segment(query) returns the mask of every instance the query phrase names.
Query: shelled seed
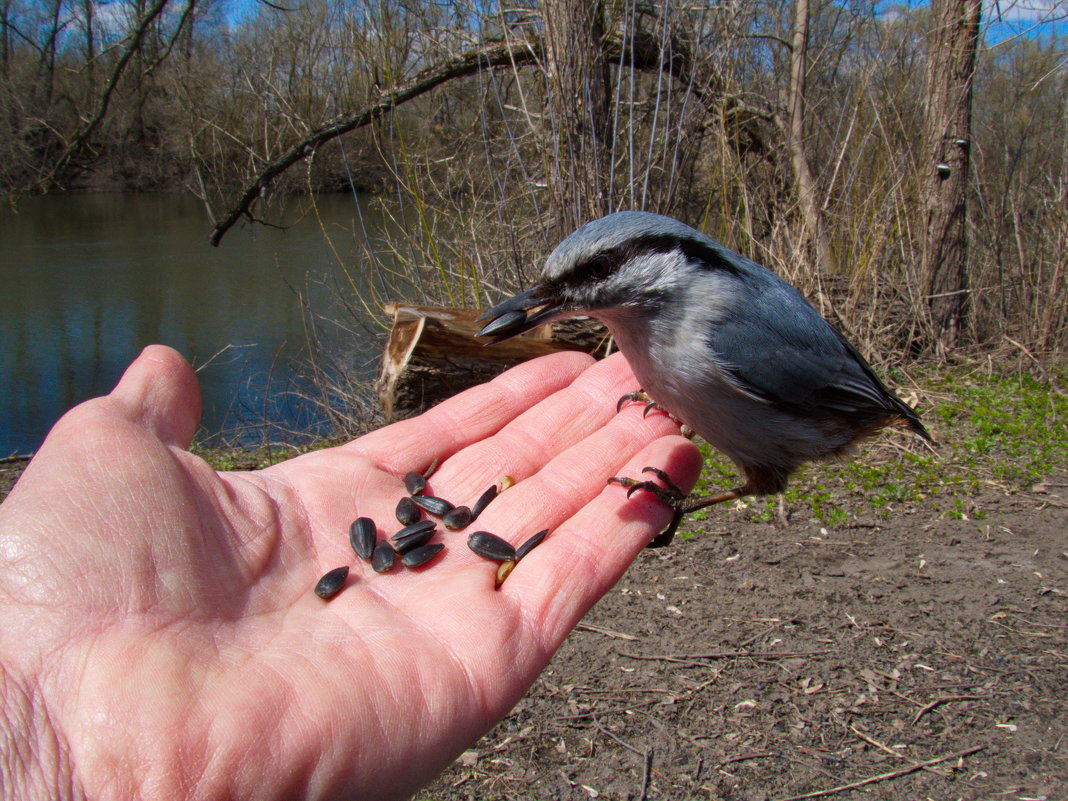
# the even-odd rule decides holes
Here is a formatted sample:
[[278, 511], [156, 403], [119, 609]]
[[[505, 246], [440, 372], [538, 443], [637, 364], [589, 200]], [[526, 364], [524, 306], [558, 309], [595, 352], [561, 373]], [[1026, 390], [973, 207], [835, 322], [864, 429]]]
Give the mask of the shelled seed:
[[448, 513], [454, 508], [453, 504], [444, 499], [432, 496], [419, 495], [421, 496], [412, 496], [412, 499], [415, 504], [429, 513], [438, 516], [442, 516]]
[[444, 549], [444, 545], [440, 543], [434, 543], [421, 546], [407, 552], [402, 555], [402, 560], [407, 567], [412, 568], [417, 567], [427, 562], [434, 557]]
[[515, 552], [515, 556], [516, 562], [520, 560], [531, 550], [542, 542], [549, 532], [549, 529], [545, 529], [534, 534], [517, 548]]
[[515, 479], [509, 475], [505, 475], [500, 478], [498, 482], [500, 486], [499, 492], [503, 492], [516, 484]]
[[383, 540], [378, 542], [373, 552], [371, 563], [372, 567], [375, 572], [382, 573], [388, 572], [393, 566], [396, 555], [394, 548], [388, 542]]
[[509, 560], [500, 563], [496, 574], [495, 585], [495, 589], [499, 589], [500, 587], [508, 577], [517, 563], [513, 560]]
[[355, 553], [361, 558], [366, 560], [371, 558], [377, 539], [377, 533], [375, 523], [368, 517], [359, 517], [350, 525], [349, 536], [350, 543]]
[[474, 520], [473, 510], [466, 506], [457, 506], [444, 515], [442, 519], [445, 528], [453, 531], [462, 529], [468, 526]]
[[421, 514], [420, 510], [411, 497], [404, 496], [398, 501], [395, 512], [397, 520], [403, 525], [409, 525], [418, 521]]
[[343, 587], [349, 571], [349, 566], [342, 566], [329, 571], [320, 578], [314, 589], [315, 594], [324, 600], [329, 600], [338, 594]]
[[509, 543], [497, 535], [484, 531], [476, 531], [468, 537], [468, 546], [472, 551], [482, 557], [501, 562], [517, 560], [516, 549]]

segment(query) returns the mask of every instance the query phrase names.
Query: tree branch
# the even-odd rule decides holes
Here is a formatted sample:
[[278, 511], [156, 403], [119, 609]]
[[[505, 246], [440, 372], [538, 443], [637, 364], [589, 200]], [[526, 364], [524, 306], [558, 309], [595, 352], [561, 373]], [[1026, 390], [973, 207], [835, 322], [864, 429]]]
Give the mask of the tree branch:
[[541, 54], [541, 43], [529, 40], [521, 40], [514, 42], [493, 42], [452, 58], [427, 67], [412, 78], [389, 91], [381, 94], [378, 100], [356, 111], [339, 117], [312, 132], [280, 156], [267, 164], [246, 188], [225, 218], [216, 223], [209, 238], [211, 245], [217, 246], [227, 231], [243, 216], [249, 216], [252, 205], [274, 178], [324, 144], [346, 133], [369, 124], [397, 106], [423, 94], [452, 79], [473, 74], [482, 69], [526, 64], [539, 58]]

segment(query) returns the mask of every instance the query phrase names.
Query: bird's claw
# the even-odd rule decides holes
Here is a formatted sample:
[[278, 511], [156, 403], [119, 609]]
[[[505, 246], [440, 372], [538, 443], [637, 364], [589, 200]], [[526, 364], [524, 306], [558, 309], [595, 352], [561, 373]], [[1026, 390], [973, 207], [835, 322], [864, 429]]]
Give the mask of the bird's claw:
[[608, 484], [614, 484], [627, 488], [628, 499], [637, 491], [645, 491], [652, 494], [674, 512], [672, 520], [668, 527], [651, 540], [647, 547], [654, 548], [665, 546], [670, 543], [678, 526], [687, 510], [685, 502], [688, 496], [677, 486], [663, 470], [648, 465], [641, 472], [650, 473], [663, 482], [663, 486], [651, 480], [642, 481], [627, 477], [613, 477], [608, 479]]
[[640, 389], [636, 391], [624, 394], [617, 402], [617, 413], [621, 410], [624, 405], [629, 402], [642, 402], [647, 404], [645, 414], [652, 408], [656, 407], [655, 401], [646, 393], [644, 389]]

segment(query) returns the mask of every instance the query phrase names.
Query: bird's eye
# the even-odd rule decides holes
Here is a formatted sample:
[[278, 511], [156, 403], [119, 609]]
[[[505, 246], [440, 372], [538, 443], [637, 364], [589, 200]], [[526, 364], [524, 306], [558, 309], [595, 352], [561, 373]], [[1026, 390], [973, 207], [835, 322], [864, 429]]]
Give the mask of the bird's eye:
[[606, 278], [612, 273], [612, 262], [607, 256], [598, 256], [588, 262], [587, 269], [588, 274], [592, 279], [601, 280]]

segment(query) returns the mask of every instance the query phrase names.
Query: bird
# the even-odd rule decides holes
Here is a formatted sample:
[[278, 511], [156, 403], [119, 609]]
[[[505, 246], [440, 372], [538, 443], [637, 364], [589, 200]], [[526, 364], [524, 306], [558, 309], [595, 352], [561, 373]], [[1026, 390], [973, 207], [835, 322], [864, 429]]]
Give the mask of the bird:
[[641, 389], [620, 399], [649, 401], [644, 413], [659, 407], [732, 460], [745, 478], [739, 487], [708, 497], [689, 499], [661, 469], [644, 468], [663, 483], [616, 476], [608, 481], [628, 488], [628, 496], [641, 489], [652, 492], [676, 512], [671, 523], [651, 544], [669, 543], [684, 514], [732, 499], [781, 493], [800, 464], [854, 452], [857, 443], [887, 426], [901, 426], [931, 443], [932, 439], [915, 411], [886, 388], [858, 350], [791, 285], [777, 274], [674, 218], [643, 211], [620, 211], [586, 223], [564, 239], [547, 257], [538, 283], [484, 312], [477, 321], [488, 321], [477, 334], [496, 344], [556, 318], [589, 315], [603, 322], [631, 367]]

